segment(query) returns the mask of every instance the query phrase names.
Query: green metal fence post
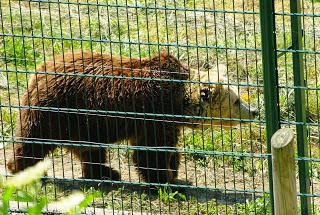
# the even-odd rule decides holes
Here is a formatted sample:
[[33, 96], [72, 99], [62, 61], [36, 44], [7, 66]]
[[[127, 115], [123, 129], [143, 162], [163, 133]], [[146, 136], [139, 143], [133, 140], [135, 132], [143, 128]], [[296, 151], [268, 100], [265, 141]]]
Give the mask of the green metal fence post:
[[[267, 147], [269, 154], [271, 151], [271, 137], [280, 127], [278, 89], [278, 77], [276, 57], [276, 38], [275, 31], [274, 8], [274, 0], [260, 0], [260, 13], [261, 31], [262, 53], [264, 88], [265, 109], [266, 123]], [[274, 215], [273, 193], [272, 170], [272, 163], [271, 158], [268, 159], [269, 173], [269, 183], [272, 212]]]
[[[296, 120], [299, 124], [296, 125], [297, 134], [298, 154], [299, 157], [308, 157], [307, 129], [305, 124], [306, 122], [305, 95], [305, 89], [299, 88], [300, 87], [305, 87], [304, 75], [303, 56], [303, 52], [293, 52], [293, 62], [294, 84], [295, 87], [299, 87], [294, 89], [295, 95], [295, 104]], [[292, 50], [302, 50], [302, 35], [301, 20], [301, 16], [294, 15], [301, 12], [300, 0], [290, 0], [291, 22], [292, 46]], [[300, 192], [310, 194], [310, 183], [308, 163], [307, 161], [300, 160], [298, 161], [299, 171], [299, 176]], [[305, 196], [301, 196], [301, 214], [311, 214], [310, 200], [311, 199]]]

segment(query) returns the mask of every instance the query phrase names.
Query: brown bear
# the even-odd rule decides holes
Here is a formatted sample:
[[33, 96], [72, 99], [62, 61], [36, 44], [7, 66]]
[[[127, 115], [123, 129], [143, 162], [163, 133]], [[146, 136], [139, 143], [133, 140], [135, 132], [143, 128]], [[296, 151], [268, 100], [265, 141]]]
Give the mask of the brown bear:
[[[135, 59], [88, 52], [79, 52], [75, 53], [67, 53], [43, 64], [36, 74], [32, 75], [28, 83], [28, 88], [22, 98], [21, 103], [23, 107], [18, 115], [14, 155], [8, 163], [8, 167], [11, 172], [15, 173], [35, 164], [42, 159], [58, 146], [57, 142], [69, 143], [62, 145], [74, 154], [81, 161], [84, 178], [120, 180], [120, 174], [106, 165], [106, 145], [124, 140], [128, 140], [132, 146], [143, 146], [134, 150], [133, 158], [134, 163], [143, 179], [147, 182], [158, 183], [172, 183], [176, 177], [179, 164], [179, 154], [175, 151], [179, 135], [179, 129], [183, 126], [196, 127], [200, 125], [210, 125], [215, 124], [228, 126], [238, 124], [238, 120], [227, 120], [233, 118], [252, 119], [256, 114], [256, 110], [250, 109], [233, 89], [225, 85], [210, 83], [218, 80], [216, 72], [200, 72], [188, 69], [170, 54], [162, 53], [151, 58]], [[80, 147], [74, 145], [80, 141], [84, 146]]]

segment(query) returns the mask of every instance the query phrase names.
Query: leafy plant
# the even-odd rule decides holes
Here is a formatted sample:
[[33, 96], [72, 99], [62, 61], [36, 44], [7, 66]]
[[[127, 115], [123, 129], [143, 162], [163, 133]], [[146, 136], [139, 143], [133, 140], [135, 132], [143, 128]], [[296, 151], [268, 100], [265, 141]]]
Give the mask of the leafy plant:
[[171, 188], [167, 187], [162, 187], [164, 188], [158, 188], [158, 192], [160, 200], [163, 202], [167, 204], [171, 202], [175, 202], [181, 200], [185, 201], [186, 200], [186, 196], [184, 194], [177, 192], [179, 191], [172, 192]]
[[271, 207], [269, 199], [270, 199], [269, 195], [265, 194], [263, 197], [255, 199], [256, 200], [246, 200], [248, 201], [244, 204], [241, 204], [237, 203], [237, 209], [239, 214], [270, 214], [271, 212]]
[[21, 202], [28, 203], [25, 209], [26, 213], [32, 215], [38, 215], [42, 214], [44, 208], [49, 205], [56, 210], [63, 213], [72, 215], [79, 214], [81, 210], [85, 207], [91, 202], [94, 197], [94, 194], [90, 194], [86, 196], [80, 192], [75, 192], [64, 198], [56, 202], [49, 203], [49, 201], [47, 197], [43, 195], [40, 195], [41, 191], [41, 186], [40, 179], [46, 171], [50, 165], [49, 161], [39, 162], [39, 163], [33, 167], [26, 169], [26, 170], [15, 175], [11, 178], [6, 181], [3, 177], [0, 182], [0, 188], [2, 191], [2, 201], [0, 205], [0, 213], [4, 215], [9, 215], [10, 201], [16, 201]]

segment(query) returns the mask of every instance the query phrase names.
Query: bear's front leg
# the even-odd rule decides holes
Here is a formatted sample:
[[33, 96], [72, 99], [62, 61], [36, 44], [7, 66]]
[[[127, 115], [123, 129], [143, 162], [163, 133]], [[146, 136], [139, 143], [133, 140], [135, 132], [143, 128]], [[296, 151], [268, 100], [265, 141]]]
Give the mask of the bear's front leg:
[[146, 149], [144, 150], [137, 150], [134, 152], [133, 159], [138, 170], [143, 179], [144, 180], [149, 183], [161, 183], [159, 184], [172, 183], [177, 175], [177, 169], [171, 169], [177, 167], [177, 165], [173, 165], [170, 161], [172, 154], [171, 152], [159, 151], [153, 151]]
[[75, 155], [80, 159], [82, 167], [83, 177], [89, 179], [97, 179], [116, 180], [116, 181], [120, 180], [120, 174], [115, 170], [114, 170], [110, 167], [106, 166], [105, 161], [106, 163], [106, 150], [104, 149], [93, 149], [87, 148], [82, 150], [78, 149], [74, 149], [72, 150]]
[[[179, 131], [175, 125], [176, 124], [160, 123], [153, 122], [149, 123], [144, 122], [144, 124], [140, 126], [146, 128], [140, 130], [140, 133], [130, 139], [131, 145], [137, 146], [141, 146], [141, 148], [134, 151], [133, 158], [136, 167], [142, 179], [147, 182], [150, 183], [160, 184], [164, 184], [168, 183], [173, 184], [177, 182], [176, 179], [178, 175], [178, 169], [180, 161], [180, 154], [176, 150], [177, 143]], [[172, 189], [176, 189], [173, 186]]]

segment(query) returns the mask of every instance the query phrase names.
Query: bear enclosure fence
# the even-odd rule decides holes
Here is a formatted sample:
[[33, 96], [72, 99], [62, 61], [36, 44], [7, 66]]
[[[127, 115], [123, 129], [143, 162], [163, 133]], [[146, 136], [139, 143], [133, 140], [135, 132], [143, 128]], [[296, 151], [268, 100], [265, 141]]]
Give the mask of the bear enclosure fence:
[[[94, 189], [99, 191], [85, 210], [86, 213], [107, 214], [115, 213], [212, 214], [269, 214], [273, 212], [270, 142], [272, 134], [281, 127], [290, 127], [296, 130], [296, 155], [299, 209], [302, 214], [320, 214], [320, 152], [319, 79], [320, 29], [317, 24], [320, 19], [320, 0], [248, 0], [213, 0], [209, 1], [179, 0], [0, 0], [0, 173], [5, 178], [10, 178], [9, 163], [14, 164], [18, 160], [40, 160], [48, 146], [57, 149], [49, 151], [44, 159], [52, 161], [38, 194], [46, 196], [49, 201], [56, 201], [74, 189], [80, 189], [87, 195]], [[150, 60], [161, 53], [171, 54], [190, 70], [187, 79], [180, 78], [181, 69], [176, 62], [169, 62], [168, 69], [172, 76], [165, 76], [169, 72], [157, 68], [157, 62], [148, 69], [142, 68], [142, 62]], [[137, 171], [164, 171], [178, 167], [178, 180], [168, 183], [147, 179]], [[32, 99], [40, 102], [30, 106], [30, 101], [21, 99], [27, 90], [47, 79], [57, 80], [62, 77], [54, 86], [44, 83]], [[75, 93], [64, 100], [84, 100], [84, 105], [66, 104], [59, 106], [59, 99], [49, 105], [45, 103], [52, 94], [62, 95], [71, 90]], [[232, 106], [234, 100], [238, 101], [248, 103], [247, 112], [257, 107], [258, 115], [255, 119], [243, 117], [241, 105]], [[21, 116], [29, 110], [44, 115], [48, 113], [53, 115], [42, 122]], [[17, 212], [25, 211], [31, 205], [20, 202], [18, 197], [10, 206], [10, 211]], [[23, 129], [40, 124], [38, 135], [19, 138]], [[104, 163], [121, 174], [120, 181], [103, 174]], [[107, 54], [112, 66], [95, 65], [98, 54]], [[92, 72], [98, 70], [127, 70], [127, 74], [108, 75]], [[108, 139], [113, 135], [113, 140], [109, 142], [90, 138], [92, 129]], [[124, 106], [111, 108], [96, 108], [99, 104], [110, 101]], [[105, 92], [98, 87], [100, 82], [117, 83], [120, 87], [114, 85]], [[186, 104], [181, 104], [182, 111], [167, 111], [180, 101], [188, 100]], [[89, 178], [94, 165], [99, 165], [99, 177]], [[216, 123], [222, 121], [239, 123], [228, 129]], [[52, 133], [59, 133], [68, 132], [67, 138], [53, 138]], [[138, 92], [131, 97], [120, 97], [133, 88]], [[189, 101], [184, 94], [179, 94], [179, 87], [189, 90]], [[204, 102], [209, 90], [213, 90], [210, 104]], [[41, 128], [51, 127], [55, 121], [59, 126], [42, 133]], [[129, 144], [131, 136], [145, 143]], [[98, 130], [100, 122], [113, 129]], [[141, 86], [147, 82], [152, 92], [146, 92]], [[198, 112], [186, 111], [189, 102]], [[147, 100], [147, 93], [154, 93], [153, 101]], [[66, 79], [82, 81], [66, 85]], [[148, 72], [159, 76], [134, 75]], [[83, 55], [90, 56], [87, 65], [83, 59]], [[92, 83], [84, 92], [82, 84]], [[22, 155], [23, 146], [32, 146]], [[175, 134], [177, 125], [180, 129], [178, 140]], [[48, 205], [45, 210], [59, 213]], [[141, 105], [131, 105], [138, 98]], [[134, 62], [135, 66], [129, 63], [125, 68], [123, 62]], [[97, 117], [96, 125], [89, 121]], [[55, 71], [56, 64], [63, 70]], [[182, 155], [178, 165], [178, 154]], [[82, 52], [82, 58], [75, 60]], [[90, 92], [97, 97], [90, 98]], [[80, 150], [86, 148], [83, 156]], [[217, 80], [209, 80], [217, 75]], [[28, 126], [17, 126], [24, 123]]]

